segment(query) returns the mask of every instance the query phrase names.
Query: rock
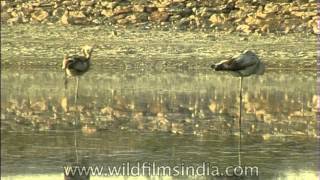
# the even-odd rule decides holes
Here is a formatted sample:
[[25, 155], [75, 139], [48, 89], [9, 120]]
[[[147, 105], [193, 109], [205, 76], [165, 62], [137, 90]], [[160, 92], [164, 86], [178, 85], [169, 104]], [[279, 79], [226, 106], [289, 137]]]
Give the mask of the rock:
[[178, 14], [182, 16], [182, 17], [186, 17], [191, 15], [193, 13], [192, 9], [188, 8], [181, 8], [183, 9], [178, 9], [180, 10], [176, 13]]
[[172, 7], [170, 7], [167, 11], [168, 13], [176, 15], [179, 15], [183, 17], [189, 16], [193, 13], [192, 9], [186, 7], [182, 4], [177, 4], [179, 5], [176, 5]]
[[83, 6], [91, 6], [95, 5], [96, 2], [93, 0], [89, 1], [81, 1], [80, 5]]
[[35, 10], [31, 15], [32, 19], [37, 21], [40, 22], [44, 20], [48, 17], [48, 12], [47, 12], [42, 9], [39, 9]]
[[210, 17], [209, 21], [214, 25], [217, 25], [222, 24], [226, 21], [224, 19], [221, 15], [215, 14], [214, 14]]
[[103, 114], [112, 114], [113, 112], [113, 108], [112, 108], [108, 106], [103, 108], [99, 111]]
[[239, 31], [243, 32], [248, 34], [252, 32], [252, 31], [249, 25], [243, 24], [238, 26], [237, 26], [236, 30]]
[[137, 13], [135, 14], [136, 18], [136, 22], [141, 23], [139, 22], [144, 22], [148, 21], [149, 16], [148, 15], [148, 14], [143, 12], [141, 13]]
[[70, 6], [74, 4], [73, 3], [72, 1], [64, 1], [63, 0], [62, 5], [66, 6]]
[[103, 15], [107, 17], [112, 17], [114, 15], [112, 11], [113, 10], [104, 10], [100, 13]]
[[62, 17], [65, 11], [64, 8], [59, 7], [61, 8], [56, 8], [52, 13], [53, 16], [58, 17]]
[[266, 4], [266, 6], [264, 8], [264, 13], [269, 14], [273, 14], [279, 12], [280, 12], [281, 8], [282, 7], [278, 4], [275, 4], [271, 2], [271, 3]]
[[268, 24], [264, 24], [260, 29], [260, 33], [269, 33], [270, 31], [270, 25]]
[[305, 11], [293, 11], [290, 13], [296, 16], [301, 18], [308, 17], [313, 17], [317, 15], [317, 11], [303, 12]]
[[186, 7], [187, 7], [191, 9], [197, 6], [197, 2], [195, 1], [190, 1], [192, 2], [188, 2], [186, 5]]
[[229, 19], [234, 19], [232, 20], [236, 23], [241, 22], [247, 17], [247, 13], [243, 11], [233, 11], [229, 13], [228, 16]]
[[256, 7], [257, 6], [252, 6], [249, 4], [245, 2], [241, 1], [237, 1], [234, 7], [234, 9], [237, 9], [243, 12], [247, 13], [251, 13], [255, 11]]
[[11, 25], [19, 23], [23, 22], [22, 21], [20, 17], [14, 17], [12, 18], [11, 18], [7, 20], [7, 24]]
[[154, 6], [153, 6], [149, 5], [151, 6], [146, 6], [145, 8], [145, 12], [150, 13], [151, 13], [158, 10], [158, 8]]
[[129, 20], [125, 18], [126, 19], [119, 19], [118, 18], [117, 23], [121, 25], [125, 25], [129, 23], [131, 21]]
[[239, 8], [236, 8], [235, 3], [236, 2], [231, 2], [233, 1], [229, 2], [224, 6], [221, 8], [221, 12], [224, 13], [229, 13], [234, 10], [239, 10]]
[[169, 18], [170, 23], [171, 22], [175, 22], [179, 21], [182, 17], [179, 15], [171, 15]]
[[63, 16], [62, 15], [60, 22], [61, 20], [61, 23], [66, 25], [68, 24], [81, 25], [88, 24], [89, 22], [87, 18], [83, 12], [81, 11], [70, 11], [72, 12], [66, 11]]
[[7, 23], [11, 25], [19, 23], [24, 23], [28, 22], [28, 19], [26, 19], [23, 13], [24, 12], [20, 12], [12, 11], [11, 13], [11, 17], [13, 18], [6, 17], [10, 19], [7, 19]]
[[264, 19], [273, 18], [271, 17], [275, 15], [271, 13], [265, 13], [262, 11], [257, 11], [256, 14], [257, 19], [258, 18]]
[[126, 18], [129, 22], [133, 24], [139, 22], [137, 20], [137, 16], [134, 14], [132, 14], [126, 17]]
[[102, 1], [101, 4], [101, 6], [106, 7], [108, 9], [114, 9], [118, 4], [118, 2], [117, 1], [111, 2], [106, 1]]
[[69, 20], [69, 15], [66, 11], [62, 17], [61, 16], [60, 22], [65, 25], [68, 25], [69, 23], [68, 18]]
[[35, 102], [30, 104], [32, 105], [29, 107], [35, 111], [39, 112], [46, 111], [48, 110], [48, 106], [46, 101], [39, 101]]
[[261, 24], [262, 20], [258, 18], [252, 16], [248, 16], [245, 20], [245, 23], [249, 25], [249, 26], [253, 25], [257, 25]]
[[290, 32], [293, 32], [295, 28], [299, 26], [302, 22], [303, 21], [299, 18], [289, 18], [291, 19], [287, 18], [289, 19], [285, 19], [283, 23], [282, 23], [279, 25], [283, 27], [281, 27], [286, 33]]
[[176, 27], [179, 29], [187, 29], [189, 24], [190, 24], [190, 22], [189, 18], [183, 18], [177, 23]]
[[209, 18], [213, 13], [217, 13], [216, 10], [215, 10], [211, 8], [204, 7], [200, 7], [199, 9], [194, 8], [193, 11], [195, 14], [200, 16], [204, 18]]
[[145, 10], [145, 6], [143, 5], [133, 5], [132, 10], [134, 12], [144, 12]]
[[114, 15], [125, 14], [131, 12], [131, 7], [129, 6], [130, 7], [126, 6], [117, 6], [117, 7], [113, 9], [113, 13]]
[[119, 14], [121, 15], [113, 16], [113, 19], [117, 21], [118, 20], [123, 19], [127, 16], [124, 14]]
[[151, 12], [150, 19], [151, 21], [158, 22], [164, 22], [168, 21], [169, 18], [169, 14], [165, 12], [162, 12], [156, 11], [152, 13]]
[[34, 10], [33, 6], [29, 4], [25, 4], [27, 5], [23, 5], [21, 9], [22, 12], [27, 16], [29, 16]]

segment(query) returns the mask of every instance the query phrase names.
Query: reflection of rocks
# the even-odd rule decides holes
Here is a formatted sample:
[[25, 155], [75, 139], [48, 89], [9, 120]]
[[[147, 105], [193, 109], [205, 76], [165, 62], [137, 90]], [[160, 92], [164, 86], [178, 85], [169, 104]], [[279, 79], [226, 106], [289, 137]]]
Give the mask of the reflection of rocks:
[[[213, 133], [224, 135], [236, 134], [239, 112], [239, 101], [238, 90], [230, 88], [238, 80], [225, 76], [192, 76], [184, 74], [171, 74], [161, 75], [161, 80], [158, 75], [148, 75], [148, 83], [143, 79], [126, 74], [124, 80], [117, 75], [113, 76], [116, 80], [104, 79], [89, 79], [82, 92], [95, 93], [89, 96], [85, 93], [79, 98], [78, 105], [74, 105], [72, 93], [67, 97], [60, 91], [43, 90], [44, 94], [33, 94], [33, 88], [38, 84], [34, 82], [42, 75], [33, 75], [32, 87], [17, 79], [17, 75], [8, 79], [8, 75], [4, 77], [4, 83], [9, 82], [10, 90], [1, 103], [1, 116], [4, 120], [2, 124], [4, 129], [17, 131], [26, 129], [38, 131], [44, 131], [58, 129], [73, 129], [75, 118], [79, 123], [79, 127], [83, 134], [90, 135], [102, 130], [123, 130], [148, 132], [153, 131], [170, 132], [180, 134], [188, 134], [203, 135]], [[318, 96], [311, 90], [299, 87], [309, 87], [314, 80], [310, 75], [290, 77], [293, 75], [285, 75], [274, 81], [275, 74], [267, 74], [263, 77], [258, 79], [251, 78], [252, 83], [257, 84], [256, 89], [248, 89], [249, 84], [244, 84], [243, 101], [243, 126], [245, 134], [269, 134], [273, 136], [278, 134], [289, 135], [300, 134], [316, 138], [316, 117]], [[116, 90], [107, 90], [103, 87], [96, 86], [102, 82], [106, 83], [105, 86]], [[297, 83], [288, 87], [284, 82], [293, 82]], [[25, 89], [21, 96], [20, 87], [16, 88], [17, 84]], [[190, 84], [197, 84], [202, 87], [190, 87]], [[173, 76], [177, 79], [171, 84]], [[46, 93], [50, 93], [49, 99]], [[164, 86], [167, 90], [163, 91]]]
[[96, 133], [97, 129], [95, 126], [85, 125], [84, 125], [81, 130], [83, 134], [87, 134], [88, 135]]
[[260, 33], [273, 32], [282, 32], [286, 33], [293, 32], [310, 32], [317, 33], [319, 31], [315, 24], [317, 17], [317, 10], [316, 3], [300, 2], [284, 2], [284, 3], [260, 1], [244, 1], [240, 0], [230, 1], [197, 1], [195, 0], [185, 1], [115, 1], [111, 2], [99, 0], [89, 1], [62, 1], [56, 0], [48, 2], [28, 2], [18, 1], [12, 2], [7, 0], [1, 2], [1, 22], [9, 24], [36, 22], [59, 23], [76, 25], [99, 24], [108, 24], [128, 26], [134, 24], [139, 24], [142, 22], [147, 22], [155, 27], [166, 27], [172, 23], [173, 27], [181, 29], [195, 28], [212, 29], [230, 32], [237, 31], [247, 33], [251, 33], [256, 32]]

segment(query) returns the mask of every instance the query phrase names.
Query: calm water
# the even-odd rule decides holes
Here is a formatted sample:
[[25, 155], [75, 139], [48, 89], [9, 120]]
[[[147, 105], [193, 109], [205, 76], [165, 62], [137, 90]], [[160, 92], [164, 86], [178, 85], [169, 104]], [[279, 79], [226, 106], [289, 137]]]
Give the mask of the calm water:
[[[52, 69], [48, 70], [42, 69], [18, 70], [6, 69], [2, 70], [1, 109], [1, 142], [2, 146], [1, 175], [4, 179], [63, 179], [63, 165], [75, 162], [77, 154], [80, 161], [90, 165], [120, 165], [124, 162], [142, 162], [146, 161], [167, 164], [178, 164], [182, 162], [195, 165], [205, 162], [209, 162], [222, 168], [227, 166], [238, 165], [239, 155], [242, 165], [259, 167], [259, 178], [245, 177], [240, 179], [317, 179], [318, 160], [317, 147], [317, 123], [315, 115], [317, 99], [316, 94], [316, 77], [314, 72], [304, 72], [300, 73], [288, 71], [278, 72], [268, 71], [263, 77], [252, 77], [244, 79], [243, 100], [242, 142], [239, 150], [239, 128], [238, 124], [239, 106], [239, 80], [227, 74], [212, 72], [143, 71], [97, 70], [98, 68], [80, 79], [79, 98], [75, 105], [74, 98], [74, 80], [70, 79], [67, 91], [63, 85], [63, 73]], [[200, 177], [189, 177], [189, 179], [230, 179], [232, 178]], [[91, 179], [103, 179], [92, 175]], [[132, 179], [127, 177], [118, 177], [118, 179]], [[185, 177], [175, 178], [174, 179], [186, 179]], [[145, 179], [158, 179], [154, 177]], [[75, 148], [75, 137], [77, 144]]]

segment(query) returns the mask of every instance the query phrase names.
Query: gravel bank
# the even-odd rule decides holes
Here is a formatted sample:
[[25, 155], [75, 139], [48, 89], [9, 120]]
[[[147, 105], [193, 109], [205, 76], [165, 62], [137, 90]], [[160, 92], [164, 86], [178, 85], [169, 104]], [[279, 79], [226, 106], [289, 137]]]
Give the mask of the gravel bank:
[[52, 24], [75, 25], [111, 25], [117, 27], [122, 26], [126, 27], [131, 26], [137, 26], [146, 28], [169, 29], [171, 28], [184, 30], [191, 29], [201, 29], [213, 31], [222, 31], [230, 33], [234, 32], [267, 34], [265, 33], [283, 33], [283, 34], [295, 32], [308, 33], [319, 33], [319, 29], [317, 26], [317, 6], [315, 0], [274, 0], [270, 1], [262, 0], [224, 0], [220, 1], [204, 0], [159, 0], [155, 1], [143, 0], [85, 0], [81, 1], [77, 0], [36, 0], [38, 1], [19, 0], [9, 1], [1, 1], [1, 23], [11, 25], [24, 23], [31, 24]]

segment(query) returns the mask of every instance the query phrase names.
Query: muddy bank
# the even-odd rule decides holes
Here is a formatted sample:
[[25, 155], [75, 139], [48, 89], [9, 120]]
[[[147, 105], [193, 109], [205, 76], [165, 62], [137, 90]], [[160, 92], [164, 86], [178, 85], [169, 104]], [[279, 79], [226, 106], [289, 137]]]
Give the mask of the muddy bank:
[[12, 1], [1, 1], [1, 23], [10, 25], [17, 24], [52, 24], [75, 25], [110, 25], [115, 27], [124, 26], [122, 27], [135, 26], [142, 27], [148, 29], [152, 28], [167, 29], [203, 29], [213, 31], [256, 33], [262, 34], [279, 32], [284, 33], [298, 32], [305, 33], [320, 33], [317, 24], [317, 8], [315, 0], [304, 0], [294, 1], [290, 0], [272, 1], [258, 0], [260, 1], [234, 0], [213, 1], [209, 0], [200, 1], [192, 0], [188, 1], [184, 0], [165, 0], [157, 1], [135, 0], [131, 1], [125, 0], [111, 0], [107, 1], [97, 0], [87, 0], [83, 1], [71, 0], [35, 1], [16, 0]]
[[273, 68], [296, 69], [315, 69], [317, 56], [315, 49], [316, 45], [316, 36], [304, 34], [289, 34], [284, 36], [273, 34], [262, 36], [255, 34], [246, 35], [240, 34], [227, 35], [223, 33], [213, 32], [189, 31], [168, 30], [168, 31], [123, 28], [118, 29], [108, 26], [62, 26], [56, 25], [52, 26], [44, 25], [18, 25], [14, 26], [6, 26], [1, 28], [2, 45], [1, 54], [1, 67], [34, 67], [38, 66], [46, 69], [51, 68], [61, 69], [61, 62], [65, 53], [70, 54], [80, 53], [80, 46], [87, 44], [92, 45], [96, 47], [93, 53], [93, 69], [131, 69], [157, 71], [172, 69], [174, 70], [209, 69], [210, 65], [219, 61], [230, 58], [236, 54], [246, 49], [250, 49], [256, 52], [261, 59], [266, 63], [268, 69]]

